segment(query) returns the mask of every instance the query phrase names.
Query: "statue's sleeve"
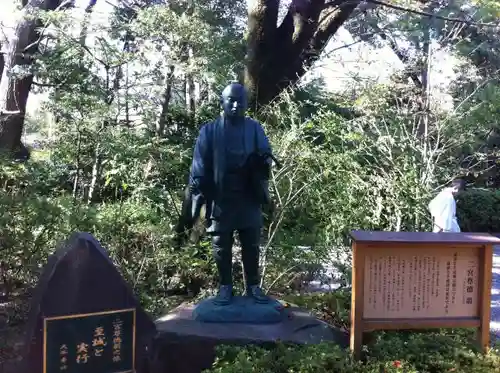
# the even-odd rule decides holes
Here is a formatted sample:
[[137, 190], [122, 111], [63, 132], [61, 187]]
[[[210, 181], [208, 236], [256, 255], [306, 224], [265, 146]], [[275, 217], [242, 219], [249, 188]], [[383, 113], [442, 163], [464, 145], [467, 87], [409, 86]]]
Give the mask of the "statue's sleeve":
[[192, 194], [205, 194], [204, 186], [207, 184], [206, 176], [208, 175], [207, 171], [208, 165], [207, 163], [208, 159], [208, 150], [209, 146], [208, 141], [208, 125], [204, 125], [201, 129], [195, 144], [191, 169], [190, 178], [190, 186]]
[[[272, 149], [268, 138], [261, 124], [257, 122], [257, 134], [259, 147], [259, 151], [262, 155], [266, 153], [271, 155], [272, 153]], [[272, 160], [269, 156], [266, 160], [271, 164]]]

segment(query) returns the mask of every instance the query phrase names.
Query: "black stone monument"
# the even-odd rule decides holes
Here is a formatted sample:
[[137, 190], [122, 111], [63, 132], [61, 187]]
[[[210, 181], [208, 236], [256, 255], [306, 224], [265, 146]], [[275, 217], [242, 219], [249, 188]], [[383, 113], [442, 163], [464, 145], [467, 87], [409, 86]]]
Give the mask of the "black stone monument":
[[51, 373], [55, 371], [69, 373], [104, 373], [127, 372], [148, 373], [148, 351], [152, 340], [156, 333], [155, 325], [143, 310], [133, 294], [132, 290], [115, 267], [106, 252], [92, 235], [85, 233], [75, 233], [50, 257], [37, 286], [32, 300], [26, 335], [26, 352], [21, 363], [20, 373]]

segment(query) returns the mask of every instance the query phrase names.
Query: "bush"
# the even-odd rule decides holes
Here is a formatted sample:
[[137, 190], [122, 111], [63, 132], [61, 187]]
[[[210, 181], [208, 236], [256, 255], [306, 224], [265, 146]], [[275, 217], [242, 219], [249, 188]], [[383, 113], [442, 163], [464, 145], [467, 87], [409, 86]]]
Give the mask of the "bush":
[[0, 254], [1, 271], [0, 290], [10, 294], [22, 288], [28, 289], [34, 286], [48, 257], [58, 245], [76, 231], [88, 231], [97, 238], [108, 252], [124, 277], [133, 287], [145, 308], [155, 316], [177, 300], [166, 295], [178, 295], [197, 294], [201, 288], [215, 282], [215, 265], [207, 258], [208, 248], [204, 241], [196, 247], [188, 247], [179, 252], [175, 252], [172, 245], [173, 231], [176, 215], [158, 207], [158, 203], [149, 202], [146, 198], [128, 198], [123, 201], [90, 205], [53, 186], [60, 174], [57, 166], [49, 162], [31, 162], [25, 165], [2, 163], [0, 169], [1, 186], [0, 195]]
[[[303, 346], [279, 344], [268, 348], [253, 346], [242, 347], [222, 346], [217, 350], [217, 358], [211, 370], [205, 373], [315, 373], [338, 372], [363, 373], [388, 373], [392, 372], [405, 373], [485, 373], [500, 371], [500, 356], [495, 348], [486, 356], [479, 353], [473, 342], [474, 331], [465, 329], [459, 330], [405, 331], [378, 332], [371, 333], [369, 340], [371, 341], [364, 349], [365, 358], [363, 362], [354, 360], [349, 351], [331, 343]], [[349, 294], [345, 292], [287, 298], [286, 300], [295, 301], [301, 306], [307, 306], [319, 317], [335, 324], [348, 323], [349, 313]]]
[[468, 341], [460, 334], [451, 332], [415, 333], [402, 334], [394, 333], [381, 333], [376, 340], [374, 346], [367, 349], [366, 361], [362, 362], [354, 360], [349, 352], [329, 343], [324, 343], [316, 345], [294, 346], [279, 344], [274, 348], [268, 349], [257, 347], [231, 347], [225, 346], [218, 349], [218, 357], [211, 370], [206, 372], [221, 373], [324, 373], [328, 372], [357, 373], [389, 373], [393, 372], [404, 373], [439, 373], [443, 372], [466, 373], [486, 373], [497, 372], [500, 368], [500, 358], [494, 353], [484, 356], [477, 353]]
[[500, 190], [492, 189], [471, 189], [460, 194], [457, 200], [457, 216], [460, 226], [463, 231], [474, 232], [486, 232], [493, 233], [500, 232]]

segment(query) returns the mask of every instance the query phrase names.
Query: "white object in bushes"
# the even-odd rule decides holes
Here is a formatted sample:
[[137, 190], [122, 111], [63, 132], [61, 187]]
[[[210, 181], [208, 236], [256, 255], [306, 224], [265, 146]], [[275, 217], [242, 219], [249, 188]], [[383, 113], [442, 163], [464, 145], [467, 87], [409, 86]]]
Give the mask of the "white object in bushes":
[[456, 216], [456, 202], [454, 198], [453, 188], [445, 188], [429, 203], [428, 208], [434, 221], [433, 232], [460, 232], [460, 228]]

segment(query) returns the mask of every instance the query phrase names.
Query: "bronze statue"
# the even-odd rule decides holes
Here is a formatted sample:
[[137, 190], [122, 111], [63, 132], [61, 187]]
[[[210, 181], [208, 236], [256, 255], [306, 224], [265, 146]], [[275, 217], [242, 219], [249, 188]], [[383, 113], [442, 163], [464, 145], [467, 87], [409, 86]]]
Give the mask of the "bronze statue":
[[205, 204], [207, 223], [207, 231], [212, 237], [213, 254], [218, 267], [220, 286], [214, 302], [220, 305], [230, 304], [232, 298], [232, 251], [234, 231], [238, 232], [242, 248], [242, 257], [246, 287], [246, 295], [252, 297], [257, 303], [266, 303], [270, 300], [259, 287], [259, 260], [260, 238], [263, 221], [262, 206], [269, 203], [268, 182], [272, 156], [270, 144], [260, 123], [246, 116], [247, 102], [247, 92], [243, 86], [233, 82], [223, 90], [221, 97], [223, 113], [219, 118], [204, 125], [201, 129], [195, 145], [190, 177], [190, 189], [192, 204], [192, 217], [199, 216], [201, 205]]

